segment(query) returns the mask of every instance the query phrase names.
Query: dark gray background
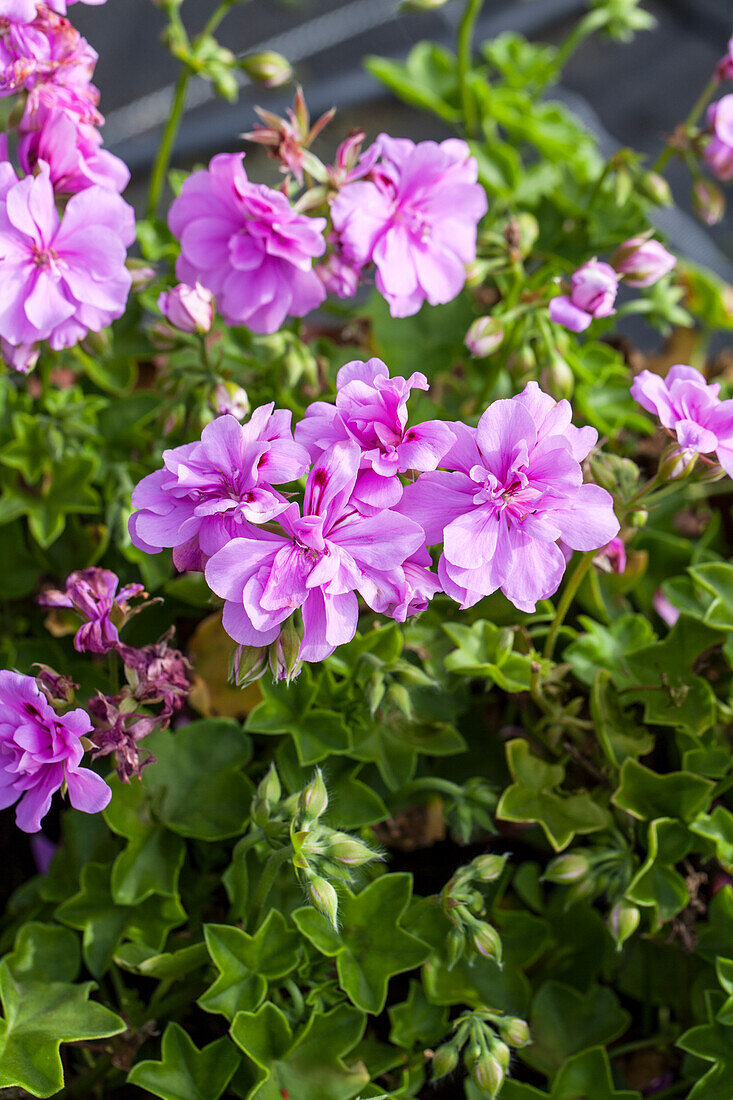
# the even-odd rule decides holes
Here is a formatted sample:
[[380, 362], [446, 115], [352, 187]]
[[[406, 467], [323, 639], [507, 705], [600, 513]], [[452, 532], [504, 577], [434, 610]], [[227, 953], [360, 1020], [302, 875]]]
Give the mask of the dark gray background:
[[[401, 58], [422, 38], [451, 43], [462, 5], [454, 1], [432, 12], [403, 13], [397, 0], [254, 0], [235, 6], [219, 32], [220, 41], [238, 54], [270, 45], [291, 59], [314, 115], [336, 103], [340, 113], [321, 149], [327, 149], [353, 125], [362, 125], [372, 137], [382, 127], [396, 135], [441, 136], [441, 123], [395, 102], [362, 70], [362, 58], [371, 52]], [[618, 144], [632, 146], [655, 156], [665, 135], [683, 118], [708, 79], [733, 30], [733, 0], [648, 0], [645, 6], [660, 21], [656, 30], [637, 35], [631, 46], [596, 37], [584, 46], [568, 67], [561, 87], [551, 93], [565, 100], [600, 136], [608, 153]], [[101, 55], [97, 75], [106, 120], [105, 141], [133, 170], [132, 199], [139, 200], [170, 101], [170, 85], [177, 67], [157, 40], [164, 18], [150, 0], [109, 0], [104, 7], [73, 6], [71, 17]], [[237, 135], [253, 125], [255, 103], [281, 110], [292, 95], [292, 88], [272, 92], [246, 85], [236, 106], [212, 98], [208, 85], [195, 80], [174, 161], [184, 167], [217, 151], [242, 148]], [[509, 28], [546, 41], [559, 42], [586, 5], [582, 0], [486, 0], [478, 35], [486, 38]], [[691, 219], [663, 214], [664, 227], [679, 248], [733, 279], [733, 237], [730, 218], [710, 233]], [[216, 0], [185, 0], [181, 11], [191, 30], [197, 31], [216, 5]], [[679, 201], [688, 206], [689, 177], [683, 167], [673, 165], [670, 178]]]

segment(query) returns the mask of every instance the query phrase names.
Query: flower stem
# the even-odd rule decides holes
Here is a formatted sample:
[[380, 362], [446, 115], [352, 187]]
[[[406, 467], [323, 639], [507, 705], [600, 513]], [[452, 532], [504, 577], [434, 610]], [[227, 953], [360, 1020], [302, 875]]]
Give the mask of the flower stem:
[[552, 659], [557, 638], [571, 604], [585, 576], [592, 564], [595, 551], [588, 551], [580, 558], [566, 585], [559, 603], [545, 643], [544, 652], [544, 659]]
[[147, 214], [150, 219], [155, 217], [162, 195], [177, 134], [184, 114], [189, 81], [192, 73], [188, 65], [184, 65], [177, 80], [173, 102], [153, 167], [148, 195]]
[[475, 26], [483, 4], [483, 0], [468, 0], [459, 26], [457, 42], [457, 73], [465, 131], [469, 139], [476, 136], [478, 125], [478, 118], [473, 94], [469, 85], [469, 79], [472, 67], [473, 41]]
[[[714, 75], [708, 82], [693, 106], [684, 123], [684, 129], [687, 133], [697, 122], [700, 115], [716, 91], [719, 85], [718, 77]], [[676, 150], [675, 146], [668, 143], [657, 158], [651, 170], [656, 173], [660, 173]]]
[[289, 845], [271, 853], [265, 864], [264, 868], [251, 901], [251, 922], [253, 931], [257, 928], [262, 910], [269, 894], [281, 865], [294, 855]]

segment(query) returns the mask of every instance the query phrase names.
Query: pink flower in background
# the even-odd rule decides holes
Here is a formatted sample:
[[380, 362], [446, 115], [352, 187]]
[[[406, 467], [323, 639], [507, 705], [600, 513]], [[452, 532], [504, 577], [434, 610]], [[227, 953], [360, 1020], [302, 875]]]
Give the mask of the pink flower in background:
[[33, 678], [3, 669], [0, 673], [0, 808], [5, 808], [17, 802], [16, 823], [25, 832], [39, 832], [43, 818], [50, 808], [53, 794], [66, 782], [71, 805], [86, 813], [99, 813], [110, 801], [111, 791], [102, 778], [92, 771], [79, 766], [83, 756], [82, 737], [91, 733], [92, 725], [88, 714], [79, 708], [58, 716]]
[[[142, 584], [132, 584], [119, 589], [119, 578], [111, 571], [94, 566], [72, 573], [67, 579], [64, 591], [48, 589], [39, 596], [41, 606], [53, 608], [71, 608], [85, 620], [74, 638], [75, 649], [80, 652], [106, 653], [119, 645], [118, 627], [129, 614], [128, 600], [145, 593]], [[119, 621], [113, 622], [111, 617], [114, 613]]]
[[62, 218], [58, 214], [48, 166], [41, 161], [39, 175], [18, 181], [9, 165], [0, 163], [0, 337], [16, 347], [47, 339], [55, 350], [75, 345], [89, 331], [99, 331], [123, 314], [132, 279], [125, 265], [126, 249], [135, 238], [134, 213], [119, 195], [98, 186], [90, 187], [70, 198]]
[[163, 702], [163, 713], [157, 716], [159, 725], [181, 709], [191, 688], [191, 665], [182, 653], [168, 644], [173, 630], [157, 643], [137, 649], [122, 645], [119, 651], [126, 668], [128, 681], [136, 699], [144, 705]]
[[537, 601], [555, 593], [567, 565], [558, 540], [577, 550], [591, 550], [606, 545], [619, 530], [610, 494], [596, 485], [583, 484], [581, 464], [598, 438], [594, 428], [576, 429], [571, 423], [572, 410], [566, 400], [557, 403], [530, 381], [521, 394], [509, 400], [497, 400], [484, 413], [476, 430], [461, 424], [452, 425], [458, 440], [442, 463], [449, 470], [423, 474], [415, 483], [406, 487], [398, 510], [422, 524], [428, 545], [445, 543], [438, 571], [445, 592], [465, 608], [500, 588], [510, 601], [522, 611], [533, 612]]
[[652, 601], [653, 608], [659, 616], [669, 627], [673, 627], [679, 618], [680, 612], [664, 594], [660, 587], [654, 594]]
[[15, 23], [25, 24], [31, 22], [35, 19], [36, 15], [37, 0], [0, 0], [0, 20], [8, 20]]
[[[53, 11], [65, 16], [67, 7], [72, 5], [79, 0], [43, 0]], [[78, 1], [90, 5], [99, 5], [104, 4], [107, 0], [80, 0]]]
[[698, 454], [704, 455], [715, 454], [720, 464], [729, 476], [733, 476], [733, 400], [719, 400], [720, 383], [708, 384], [702, 374], [690, 365], [674, 365], [664, 378], [648, 370], [642, 371], [635, 379], [631, 387], [631, 394], [643, 408], [657, 416], [668, 433], [676, 438], [683, 462]]
[[733, 94], [728, 94], [709, 106], [707, 114], [707, 121], [711, 136], [703, 152], [704, 160], [712, 172], [722, 181], [733, 181]]
[[412, 389], [429, 390], [424, 374], [415, 373], [408, 379], [400, 377], [390, 378], [388, 367], [379, 359], [373, 358], [365, 362], [352, 360], [338, 371], [336, 403], [314, 402], [306, 411], [305, 418], [296, 425], [295, 438], [306, 447], [314, 459], [339, 441], [354, 440], [361, 450], [361, 469], [353, 494], [354, 505], [367, 514], [396, 505], [402, 494], [402, 483], [397, 475], [410, 470], [423, 471], [435, 469], [454, 442], [454, 435], [448, 426], [438, 420], [407, 427], [407, 402]]
[[96, 184], [120, 193], [127, 187], [130, 177], [129, 170], [122, 160], [102, 148], [102, 136], [95, 127], [87, 123], [77, 123], [72, 116], [62, 111], [50, 111], [40, 110], [38, 116], [39, 128], [22, 134], [19, 141], [18, 154], [20, 163], [26, 173], [33, 173], [41, 160], [49, 165], [51, 181], [56, 192], [72, 194]]
[[315, 269], [316, 273], [321, 280], [327, 294], [343, 299], [351, 298], [356, 294], [360, 281], [360, 270], [347, 261], [338, 249], [329, 254], [323, 263], [317, 265]]
[[548, 305], [551, 320], [574, 332], [581, 332], [586, 330], [594, 319], [613, 315], [618, 288], [618, 276], [610, 265], [602, 261], [590, 260], [571, 276], [571, 292], [569, 296], [562, 295], [553, 298]]
[[172, 547], [174, 563], [178, 569], [202, 569], [204, 560], [237, 532], [237, 528], [246, 522], [261, 523], [271, 520], [288, 507], [288, 502], [272, 485], [292, 482], [304, 473], [309, 463], [307, 451], [292, 440], [290, 411], [276, 410], [272, 404], [257, 408], [244, 426], [232, 415], [220, 416], [204, 428], [200, 441], [163, 452], [163, 468], [145, 477], [132, 492], [132, 503], [137, 510], [130, 519], [130, 532], [133, 543], [146, 552], [157, 553], [164, 547]]
[[34, 369], [40, 355], [40, 348], [35, 344], [25, 344], [14, 346], [8, 343], [4, 338], [0, 338], [0, 354], [5, 364], [11, 369], [19, 373], [27, 374]]
[[239, 538], [234, 538], [208, 561], [205, 575], [211, 589], [225, 600], [222, 625], [236, 642], [249, 646], [265, 646], [275, 641], [285, 620], [299, 607], [302, 611], [304, 630], [299, 656], [302, 661], [318, 661], [326, 658], [336, 647], [353, 639], [358, 620], [358, 592], [376, 612], [405, 601], [406, 580], [402, 566], [425, 542], [420, 527], [408, 519], [389, 510], [367, 519], [349, 505], [360, 465], [361, 451], [355, 442], [340, 442], [329, 448], [312, 469], [307, 482], [302, 517], [296, 503], [277, 516], [281, 534], [252, 526]]
[[613, 259], [613, 265], [618, 274], [622, 275], [629, 286], [638, 287], [645, 287], [653, 285], [676, 266], [676, 259], [659, 241], [642, 237], [635, 237], [624, 242], [617, 250]]
[[197, 280], [215, 294], [221, 315], [229, 325], [246, 325], [257, 333], [274, 333], [288, 316], [303, 316], [318, 306], [325, 297], [325, 290], [313, 267], [313, 259], [325, 253], [325, 218], [312, 218], [296, 213], [282, 193], [248, 180], [243, 164], [243, 154], [222, 154], [213, 158], [208, 169], [196, 172], [184, 183], [180, 196], [173, 202], [169, 215], [169, 226], [182, 245], [176, 268], [178, 278], [192, 286]]
[[622, 538], [616, 537], [598, 551], [594, 558], [594, 564], [603, 572], [621, 574], [625, 572], [627, 559], [625, 546]]
[[382, 133], [375, 144], [382, 158], [371, 170], [371, 179], [347, 183], [335, 198], [330, 212], [344, 258], [358, 269], [373, 261], [377, 268], [376, 287], [389, 304], [392, 316], [408, 316], [417, 312], [426, 300], [432, 305], [449, 302], [459, 294], [465, 283], [465, 266], [476, 258], [477, 224], [488, 209], [485, 191], [477, 182], [479, 168], [466, 143], [452, 138], [439, 144], [429, 141], [416, 144], [406, 139], [393, 139]]
[[213, 304], [213, 294], [199, 283], [192, 287], [182, 283], [168, 291], [162, 292], [158, 299], [158, 307], [171, 325], [183, 332], [205, 334], [209, 332], [212, 326], [214, 313]]
[[733, 80], [733, 37], [728, 41], [728, 47], [727, 52], [719, 62], [715, 72], [719, 81]]

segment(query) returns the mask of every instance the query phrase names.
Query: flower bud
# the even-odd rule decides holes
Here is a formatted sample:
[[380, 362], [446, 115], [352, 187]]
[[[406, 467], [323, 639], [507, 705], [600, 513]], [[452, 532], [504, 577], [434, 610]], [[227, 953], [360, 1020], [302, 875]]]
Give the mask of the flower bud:
[[640, 922], [640, 911], [636, 906], [622, 898], [613, 907], [609, 915], [608, 922], [609, 929], [616, 943], [617, 950], [621, 950], [625, 941], [631, 937], [636, 930]]
[[213, 294], [197, 282], [194, 287], [181, 283], [170, 291], [162, 292], [158, 299], [158, 307], [168, 322], [175, 328], [182, 332], [204, 334], [210, 331], [213, 321]]
[[650, 171], [643, 174], [637, 182], [637, 187], [640, 193], [646, 198], [657, 205], [664, 206], [672, 206], [673, 198], [670, 187], [665, 178], [658, 173]]
[[476, 875], [481, 882], [487, 883], [495, 881], [501, 876], [508, 857], [491, 854], [486, 854], [478, 857], [473, 860], [471, 865]]
[[563, 885], [567, 885], [578, 881], [585, 877], [590, 868], [590, 862], [586, 856], [578, 853], [562, 855], [551, 861], [547, 868], [543, 877], [545, 881]]
[[548, 391], [558, 400], [571, 398], [573, 394], [575, 385], [575, 377], [571, 367], [561, 355], [555, 353], [549, 366], [542, 371], [541, 381], [544, 388]]
[[501, 1088], [505, 1077], [505, 1071], [493, 1053], [481, 1056], [474, 1064], [471, 1070], [471, 1075], [474, 1082], [481, 1091], [487, 1093], [492, 1099], [496, 1096]]
[[219, 415], [231, 414], [235, 416], [240, 421], [244, 419], [250, 410], [250, 403], [246, 390], [234, 382], [226, 381], [218, 384], [213, 391], [210, 398], [210, 402], [214, 411]]
[[144, 261], [132, 258], [129, 258], [126, 264], [132, 278], [132, 291], [139, 291], [145, 288], [155, 279], [156, 275], [155, 269]]
[[593, 560], [594, 564], [601, 572], [620, 574], [625, 572], [627, 560], [625, 546], [622, 539], [616, 536], [596, 552]]
[[667, 447], [661, 456], [658, 469], [658, 477], [664, 481], [678, 480], [690, 477], [693, 473], [699, 457], [697, 452], [682, 448], [675, 441]]
[[338, 899], [335, 889], [329, 882], [320, 876], [315, 875], [310, 880], [308, 887], [308, 894], [310, 902], [320, 913], [326, 917], [335, 929], [337, 929]]
[[282, 792], [278, 774], [274, 764], [271, 765], [265, 777], [261, 781], [257, 788], [254, 801], [264, 809], [267, 813], [268, 818], [273, 809], [276, 807], [280, 800]]
[[726, 205], [725, 197], [721, 189], [711, 181], [701, 178], [695, 182], [692, 194], [693, 204], [698, 217], [709, 226], [715, 225], [722, 220], [725, 213]]
[[40, 355], [40, 346], [36, 344], [27, 344], [11, 345], [4, 338], [0, 338], [0, 356], [4, 362], [11, 370], [24, 374], [30, 373], [36, 365]]
[[433, 1079], [439, 1079], [451, 1073], [456, 1069], [458, 1062], [458, 1052], [451, 1044], [444, 1044], [438, 1048], [435, 1052], [432, 1063], [432, 1073]]
[[452, 969], [462, 956], [465, 948], [465, 938], [463, 933], [458, 928], [454, 927], [449, 930], [446, 944], [447, 950], [447, 954], [448, 970]]
[[254, 647], [241, 645], [236, 647], [231, 656], [229, 666], [229, 674], [228, 678], [230, 683], [240, 688], [244, 688], [258, 680], [265, 673], [267, 649], [263, 647]]
[[647, 287], [656, 283], [676, 266], [676, 258], [658, 241], [641, 236], [637, 236], [626, 241], [616, 250], [611, 262], [616, 271], [624, 277], [628, 285], [634, 287]]
[[38, 670], [36, 677], [36, 682], [52, 705], [64, 705], [72, 702], [74, 698], [74, 693], [78, 686], [70, 677], [58, 673], [47, 665], [37, 663], [33, 666]]
[[302, 638], [291, 618], [283, 624], [279, 637], [269, 646], [268, 655], [269, 667], [274, 679], [278, 681], [284, 681], [289, 685], [299, 674], [303, 664], [299, 659], [299, 655]]
[[321, 771], [318, 767], [313, 779], [301, 792], [299, 800], [299, 810], [305, 822], [312, 822], [318, 819], [324, 812], [328, 805], [328, 795]]
[[530, 1040], [530, 1033], [529, 1028], [525, 1020], [517, 1017], [510, 1017], [500, 1021], [499, 1027], [502, 1037], [506, 1043], [513, 1047], [518, 1048], [522, 1047], [528, 1044]]
[[497, 1061], [504, 1072], [508, 1070], [511, 1056], [511, 1052], [508, 1046], [500, 1040], [496, 1039], [491, 1045], [491, 1053]]
[[357, 867], [380, 857], [368, 845], [344, 832], [334, 832], [331, 836], [327, 852], [329, 857], [349, 866]]
[[641, 528], [646, 525], [648, 518], [648, 511], [645, 509], [637, 509], [630, 513], [627, 518], [627, 521], [631, 527], [637, 528]]
[[498, 349], [504, 338], [504, 331], [492, 317], [484, 316], [475, 320], [468, 329], [465, 338], [465, 344], [471, 355], [477, 358], [485, 358]]
[[477, 922], [472, 932], [472, 942], [477, 951], [485, 957], [493, 959], [500, 965], [502, 957], [502, 943], [499, 934], [492, 926], [485, 922]]
[[240, 62], [241, 67], [252, 80], [269, 88], [279, 87], [293, 79], [293, 70], [287, 59], [282, 55], [274, 51], [267, 50], [245, 56]]

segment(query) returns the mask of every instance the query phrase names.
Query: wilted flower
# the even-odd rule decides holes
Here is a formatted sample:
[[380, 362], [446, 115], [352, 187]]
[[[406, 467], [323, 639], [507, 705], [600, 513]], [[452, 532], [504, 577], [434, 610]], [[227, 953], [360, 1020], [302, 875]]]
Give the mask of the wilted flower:
[[111, 797], [111, 791], [103, 779], [94, 772], [80, 766], [84, 751], [81, 739], [93, 730], [89, 715], [79, 708], [58, 716], [33, 678], [3, 669], [0, 673], [0, 808], [5, 808], [17, 802], [16, 823], [24, 832], [39, 832], [43, 818], [49, 810], [53, 794], [65, 784], [73, 807], [87, 813], [97, 813], [105, 808]]
[[[119, 589], [119, 578], [111, 571], [96, 567], [90, 567], [71, 574], [67, 579], [64, 592], [48, 588], [39, 597], [40, 606], [55, 608], [73, 608], [85, 621], [76, 634], [74, 641], [75, 648], [80, 652], [105, 653], [117, 647], [119, 640], [118, 627], [130, 613], [128, 601], [137, 596], [145, 594], [142, 584], [132, 584]], [[113, 614], [117, 616], [117, 623], [112, 620]]]
[[726, 181], [733, 180], [733, 94], [728, 94], [709, 106], [707, 114], [708, 127], [711, 135], [703, 153], [704, 161], [719, 180]]
[[533, 612], [537, 601], [555, 593], [567, 565], [558, 540], [577, 550], [591, 550], [607, 544], [619, 530], [610, 494], [595, 484], [583, 484], [581, 464], [598, 438], [594, 428], [576, 429], [571, 423], [572, 410], [567, 401], [556, 402], [530, 381], [521, 394], [509, 400], [495, 401], [482, 416], [477, 429], [453, 423], [457, 441], [442, 463], [448, 470], [426, 473], [406, 488], [398, 510], [422, 524], [428, 545], [444, 543], [438, 571], [445, 592], [465, 608], [500, 588], [517, 609]]
[[159, 726], [158, 717], [136, 713], [136, 701], [125, 691], [111, 698], [99, 694], [89, 702], [89, 710], [94, 722], [94, 729], [90, 736], [93, 746], [93, 759], [114, 754], [117, 774], [121, 782], [129, 782], [132, 777], [140, 777], [143, 767], [155, 760], [151, 755], [141, 759], [138, 743]]
[[676, 259], [659, 241], [642, 237], [634, 237], [624, 242], [618, 249], [613, 258], [613, 265], [616, 271], [625, 278], [628, 285], [635, 287], [646, 287], [655, 284], [676, 265]]
[[571, 278], [571, 291], [569, 296], [562, 295], [552, 298], [549, 304], [549, 312], [552, 320], [573, 332], [584, 332], [594, 319], [613, 315], [618, 288], [618, 276], [610, 265], [602, 261], [590, 260], [575, 272]]
[[254, 130], [240, 135], [245, 139], [266, 147], [269, 155], [281, 161], [281, 171], [293, 174], [299, 184], [303, 183], [304, 169], [311, 158], [308, 148], [333, 117], [336, 108], [329, 109], [311, 126], [309, 113], [303, 96], [302, 89], [298, 86], [294, 99], [292, 108], [287, 109], [287, 118], [283, 118], [261, 108], [256, 108], [257, 113], [265, 125], [255, 124]]
[[176, 266], [177, 278], [191, 285], [198, 281], [216, 295], [218, 309], [228, 325], [246, 325], [257, 333], [274, 333], [288, 316], [303, 316], [321, 304], [326, 292], [311, 263], [325, 252], [325, 218], [311, 218], [295, 212], [283, 193], [248, 180], [243, 164], [244, 154], [221, 154], [213, 158], [208, 169], [195, 172], [185, 181], [179, 197], [173, 201], [169, 215], [170, 230], [181, 242], [181, 253]]
[[138, 649], [122, 645], [119, 651], [126, 668], [128, 681], [137, 700], [146, 705], [159, 702], [163, 702], [163, 711], [158, 717], [159, 721], [166, 721], [183, 706], [191, 687], [191, 665], [181, 652], [168, 644], [171, 632], [156, 643]]
[[210, 331], [213, 321], [213, 294], [198, 282], [193, 287], [181, 283], [171, 290], [162, 292], [158, 299], [158, 307], [168, 322], [181, 332], [205, 334]]

